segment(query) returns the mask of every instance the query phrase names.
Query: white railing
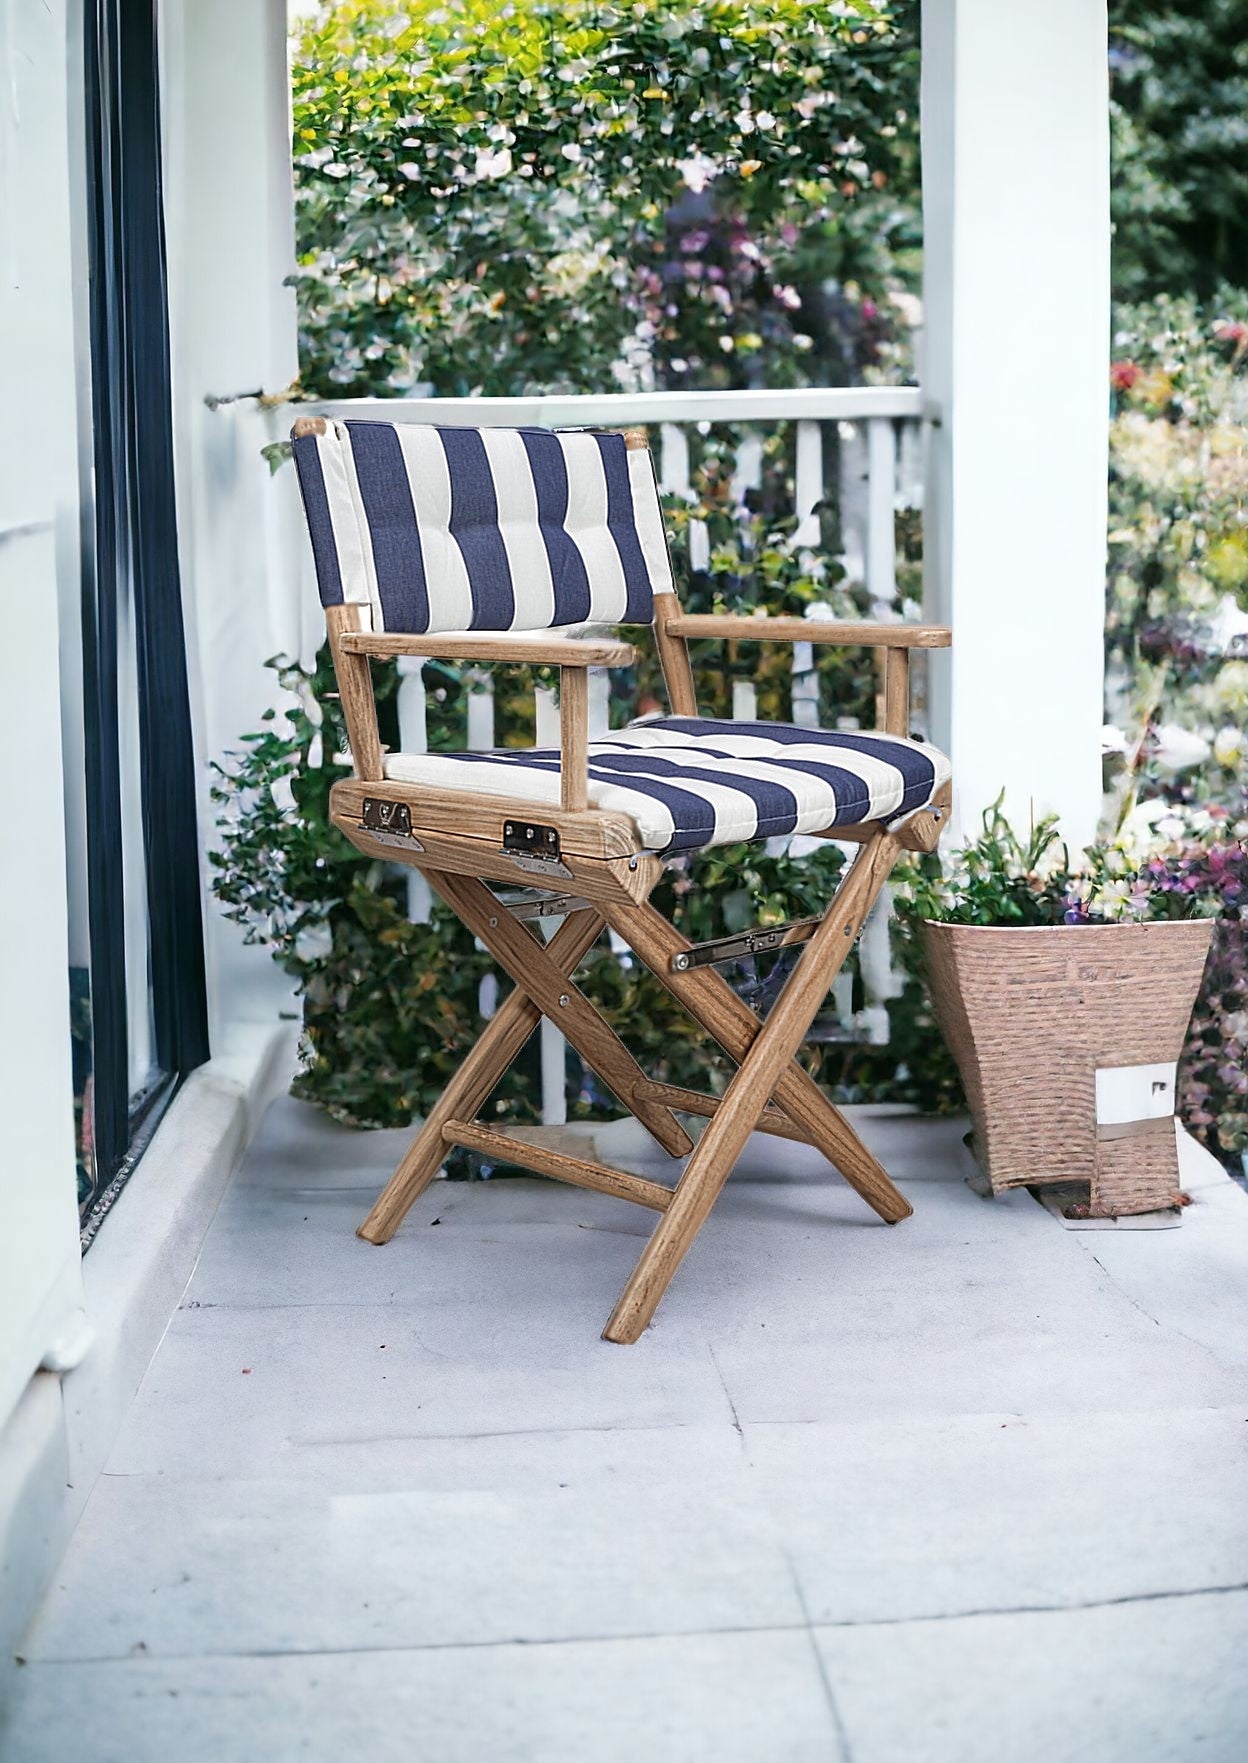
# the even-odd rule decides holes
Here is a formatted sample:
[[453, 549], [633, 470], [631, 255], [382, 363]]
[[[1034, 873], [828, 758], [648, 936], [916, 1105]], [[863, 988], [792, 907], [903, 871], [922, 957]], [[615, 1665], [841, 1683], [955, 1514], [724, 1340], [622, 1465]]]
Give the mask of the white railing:
[[[782, 422], [795, 424], [791, 459], [798, 548], [820, 543], [819, 505], [832, 493], [838, 499], [842, 563], [848, 579], [865, 585], [873, 620], [899, 618], [896, 567], [895, 513], [921, 504], [924, 398], [919, 388], [851, 387], [729, 391], [624, 393], [503, 398], [367, 399], [326, 402], [313, 408], [336, 418], [430, 421], [449, 426], [611, 427], [637, 423], [659, 431], [656, 465], [662, 489], [692, 499], [696, 436], [714, 425], [734, 425], [740, 432], [735, 445], [733, 481], [739, 499], [762, 481], [764, 432]], [[887, 1002], [901, 990], [891, 959], [887, 891], [865, 926], [859, 946], [859, 966], [866, 1002], [860, 1013], [851, 1012], [851, 981], [844, 975], [832, 997], [847, 1033], [876, 1045], [888, 1040]], [[419, 663], [408, 662], [399, 690], [399, 719], [404, 751], [426, 749], [425, 697]], [[542, 1024], [543, 1116], [551, 1124], [565, 1119], [563, 1040], [552, 1025]], [[803, 726], [817, 726], [820, 712], [812, 644], [796, 644], [792, 656], [792, 719]], [[466, 740], [473, 750], [494, 744], [492, 681], [485, 670], [469, 677]], [[551, 693], [538, 692], [538, 743], [557, 744], [557, 715]], [[422, 877], [409, 871], [409, 911], [416, 922], [427, 920], [431, 898]], [[606, 675], [592, 688], [590, 736], [607, 731]], [[732, 714], [744, 720], [757, 714], [753, 682], [734, 681]], [[710, 548], [703, 523], [693, 521], [689, 528], [690, 566], [705, 568]], [[830, 424], [836, 424], [839, 469], [829, 485], [827, 438]], [[484, 1014], [491, 1013], [497, 988], [486, 983], [481, 1000]], [[915, 718], [922, 727], [924, 709], [919, 701]]]

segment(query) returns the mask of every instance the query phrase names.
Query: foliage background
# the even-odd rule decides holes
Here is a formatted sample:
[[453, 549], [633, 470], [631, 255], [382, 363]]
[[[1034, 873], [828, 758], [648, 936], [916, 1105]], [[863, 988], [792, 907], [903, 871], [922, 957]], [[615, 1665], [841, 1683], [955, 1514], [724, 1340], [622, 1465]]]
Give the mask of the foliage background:
[[488, 1], [348, 0], [305, 23], [295, 40], [294, 109], [304, 386], [321, 394], [401, 394], [422, 383], [439, 395], [755, 384], [844, 383], [876, 360], [888, 339], [881, 307], [918, 281], [917, 4], [855, 0], [633, 0], [536, 0], [502, 9]]

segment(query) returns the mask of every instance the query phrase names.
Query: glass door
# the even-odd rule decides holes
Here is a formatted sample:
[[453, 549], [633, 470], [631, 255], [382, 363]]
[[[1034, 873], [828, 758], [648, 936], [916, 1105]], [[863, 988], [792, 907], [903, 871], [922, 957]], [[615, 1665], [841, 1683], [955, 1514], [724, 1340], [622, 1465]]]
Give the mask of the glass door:
[[[182, 1077], [208, 1057], [196, 796], [176, 531], [155, 0], [84, 0], [83, 39], [90, 397], [82, 471], [85, 511], [79, 652], [82, 703], [65, 706], [68, 829], [71, 858], [71, 972], [84, 1243], [90, 1241]], [[75, 670], [62, 671], [72, 695]]]

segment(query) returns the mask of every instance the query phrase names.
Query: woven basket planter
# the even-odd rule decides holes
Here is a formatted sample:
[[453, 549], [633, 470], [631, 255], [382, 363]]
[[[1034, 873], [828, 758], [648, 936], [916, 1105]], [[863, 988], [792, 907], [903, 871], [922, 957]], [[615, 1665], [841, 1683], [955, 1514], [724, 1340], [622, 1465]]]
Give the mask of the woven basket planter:
[[979, 927], [928, 922], [923, 929], [924, 948], [936, 1019], [959, 1068], [973, 1119], [975, 1153], [995, 1192], [1018, 1186], [1087, 1183], [1091, 1216], [1110, 1216], [1154, 1210], [1175, 1204], [1179, 1183], [1172, 1086], [1119, 1068], [1175, 1065], [1180, 1055], [1212, 935], [1211, 920], [1093, 926]]

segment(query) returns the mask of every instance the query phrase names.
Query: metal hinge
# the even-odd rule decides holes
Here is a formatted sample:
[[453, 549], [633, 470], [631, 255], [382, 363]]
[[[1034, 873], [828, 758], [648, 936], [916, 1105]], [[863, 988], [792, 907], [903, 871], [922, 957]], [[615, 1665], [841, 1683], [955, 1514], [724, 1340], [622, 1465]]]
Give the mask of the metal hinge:
[[807, 941], [814, 933], [821, 921], [818, 916], [770, 927], [758, 927], [742, 933], [709, 940], [692, 946], [689, 950], [672, 956], [671, 969], [678, 972], [705, 965], [715, 965]]
[[522, 869], [542, 875], [557, 875], [570, 879], [573, 873], [562, 863], [560, 840], [558, 829], [551, 825], [533, 822], [506, 820], [504, 824], [501, 853], [510, 858]]
[[528, 921], [564, 915], [588, 908], [591, 902], [573, 893], [538, 890], [524, 890], [516, 893], [504, 893], [496, 896], [500, 904], [517, 920]]
[[425, 848], [412, 832], [411, 806], [407, 803], [377, 798], [364, 797], [361, 811], [361, 828], [378, 842], [404, 849], [421, 851]]

